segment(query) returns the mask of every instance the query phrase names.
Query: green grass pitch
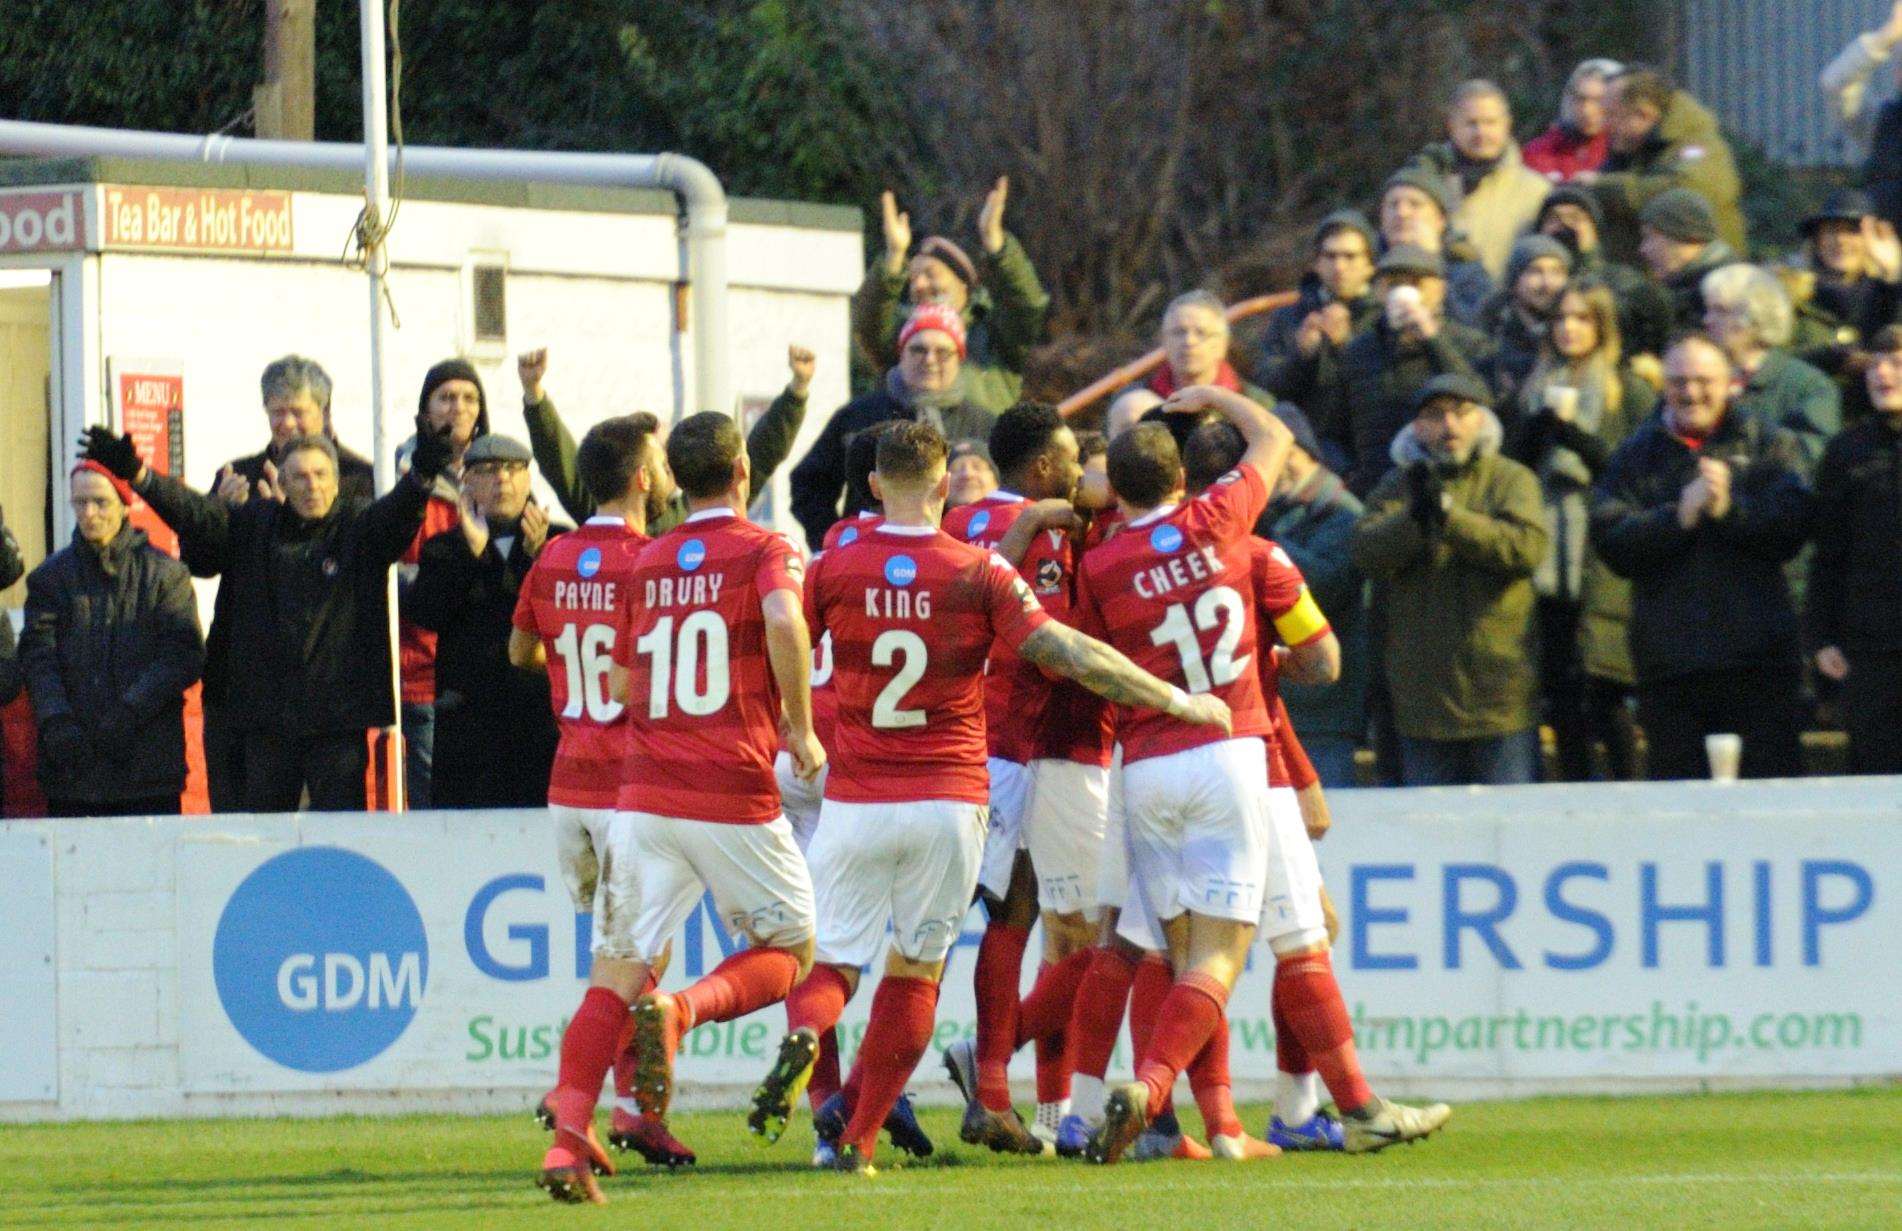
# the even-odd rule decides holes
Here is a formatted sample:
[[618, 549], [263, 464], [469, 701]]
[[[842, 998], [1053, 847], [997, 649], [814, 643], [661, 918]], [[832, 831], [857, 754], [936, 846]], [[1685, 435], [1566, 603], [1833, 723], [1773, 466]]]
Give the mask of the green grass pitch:
[[[1835, 1093], [1542, 1100], [1462, 1106], [1442, 1137], [1372, 1157], [1298, 1156], [1251, 1164], [1157, 1163], [1098, 1168], [1062, 1161], [999, 1159], [956, 1142], [954, 1113], [932, 1108], [924, 1117], [941, 1150], [927, 1164], [883, 1167], [875, 1179], [808, 1172], [809, 1124], [801, 1115], [780, 1144], [767, 1150], [746, 1135], [739, 1113], [681, 1115], [675, 1128], [701, 1155], [698, 1169], [670, 1175], [633, 1167], [603, 1183], [611, 1204], [605, 1209], [556, 1207], [531, 1185], [546, 1139], [526, 1114], [504, 1118], [424, 1117], [0, 1127], [0, 1227], [217, 1228], [273, 1224], [285, 1228], [507, 1228], [570, 1225], [758, 1231], [873, 1228], [1140, 1229], [1420, 1227], [1631, 1228], [1902, 1228], [1902, 1087]], [[1244, 1118], [1258, 1132], [1266, 1111], [1251, 1106]]]

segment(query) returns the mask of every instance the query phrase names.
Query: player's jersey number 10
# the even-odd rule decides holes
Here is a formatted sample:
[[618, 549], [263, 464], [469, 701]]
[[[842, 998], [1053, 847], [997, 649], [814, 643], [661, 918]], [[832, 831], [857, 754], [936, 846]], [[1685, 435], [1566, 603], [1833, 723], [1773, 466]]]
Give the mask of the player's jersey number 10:
[[[662, 617], [651, 630], [636, 641], [636, 652], [651, 657], [648, 717], [656, 721], [668, 717], [671, 702], [683, 714], [700, 718], [717, 712], [727, 703], [731, 689], [728, 627], [722, 616], [714, 610], [698, 610], [677, 621], [673, 616]], [[703, 681], [701, 665], [705, 665]]]

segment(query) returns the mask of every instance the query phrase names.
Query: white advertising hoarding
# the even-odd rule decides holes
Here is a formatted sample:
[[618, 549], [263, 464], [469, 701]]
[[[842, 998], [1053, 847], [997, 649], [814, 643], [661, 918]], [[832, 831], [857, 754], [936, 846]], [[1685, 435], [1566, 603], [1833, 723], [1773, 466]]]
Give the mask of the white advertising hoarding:
[[[1602, 1089], [1646, 1080], [1817, 1080], [1902, 1074], [1902, 968], [1893, 951], [1902, 930], [1902, 823], [1888, 779], [1889, 805], [1844, 786], [1553, 788], [1496, 792], [1345, 793], [1336, 800], [1337, 829], [1319, 846], [1323, 870], [1345, 924], [1334, 958], [1367, 1067], [1375, 1077], [1426, 1080], [1454, 1095], [1465, 1081]], [[587, 921], [570, 910], [540, 812], [252, 821], [241, 842], [201, 821], [177, 845], [180, 1072], [187, 1092], [546, 1089], [556, 1068], [561, 1030], [585, 983]], [[740, 1021], [695, 1030], [681, 1046], [682, 1084], [752, 1085], [764, 1070], [785, 1020], [777, 1007]], [[1271, 1078], [1275, 1056], [1268, 1008], [1273, 962], [1263, 948], [1229, 1002], [1236, 1080]], [[735, 943], [703, 906], [679, 934], [665, 987], [676, 987], [714, 967]], [[979, 924], [975, 913], [950, 965], [934, 1043], [938, 1048], [973, 1029], [970, 968]], [[868, 978], [841, 1026], [850, 1053], [872, 999]]]
[[0, 826], [0, 919], [0, 1039], [0, 1102], [51, 1102], [58, 1097], [54, 862], [50, 834], [27, 824]]

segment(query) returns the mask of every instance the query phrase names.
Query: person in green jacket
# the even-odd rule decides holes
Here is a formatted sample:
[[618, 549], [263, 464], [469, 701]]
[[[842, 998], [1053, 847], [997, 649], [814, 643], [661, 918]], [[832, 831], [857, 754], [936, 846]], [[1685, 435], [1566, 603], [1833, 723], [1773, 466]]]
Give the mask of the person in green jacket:
[[1537, 684], [1533, 653], [1534, 571], [1546, 555], [1549, 538], [1537, 479], [1529, 469], [1499, 454], [1502, 433], [1485, 383], [1469, 373], [1435, 376], [1413, 397], [1414, 419], [1393, 441], [1394, 469], [1372, 491], [1353, 538], [1354, 561], [1377, 583], [1384, 608], [1384, 655], [1405, 785], [1513, 784], [1535, 782], [1541, 777], [1536, 711]]
[[[582, 482], [576, 466], [576, 442], [559, 417], [555, 405], [542, 386], [549, 360], [546, 347], [518, 355], [518, 372], [523, 390], [525, 422], [535, 463], [555, 493], [564, 510], [580, 525], [595, 512], [595, 501]], [[746, 443], [752, 475], [748, 501], [757, 500], [790, 453], [804, 419], [816, 362], [814, 352], [795, 344], [788, 349], [791, 381], [748, 432]], [[685, 498], [677, 491], [663, 515], [649, 521], [648, 534], [656, 537], [685, 520]]]
[[1793, 308], [1780, 280], [1773, 274], [1753, 265], [1731, 264], [1708, 273], [1702, 281], [1705, 330], [1726, 354], [1742, 384], [1732, 407], [1794, 433], [1801, 448], [1807, 479], [1826, 443], [1843, 427], [1840, 388], [1822, 372], [1788, 351], [1793, 329]]
[[944, 236], [927, 236], [912, 254], [910, 215], [899, 210], [894, 193], [887, 191], [881, 197], [884, 248], [851, 301], [854, 389], [861, 393], [873, 387], [896, 359], [897, 336], [913, 307], [932, 301], [956, 309], [966, 325], [967, 353], [961, 376], [964, 400], [996, 415], [1021, 399], [1024, 367], [1031, 349], [1041, 340], [1050, 299], [1021, 243], [1004, 229], [1009, 177], [1000, 177], [987, 195], [976, 220], [981, 247], [976, 261], [954, 242]]
[[1612, 260], [1630, 262], [1637, 256], [1639, 211], [1653, 198], [1670, 188], [1688, 188], [1701, 194], [1714, 208], [1720, 238], [1738, 253], [1746, 251], [1746, 224], [1740, 204], [1741, 182], [1731, 150], [1714, 115], [1687, 92], [1674, 88], [1666, 77], [1654, 69], [1632, 65], [1613, 80], [1608, 117], [1610, 156], [1601, 172], [1583, 174], [1574, 181], [1590, 185], [1604, 207], [1607, 222], [1606, 245]]

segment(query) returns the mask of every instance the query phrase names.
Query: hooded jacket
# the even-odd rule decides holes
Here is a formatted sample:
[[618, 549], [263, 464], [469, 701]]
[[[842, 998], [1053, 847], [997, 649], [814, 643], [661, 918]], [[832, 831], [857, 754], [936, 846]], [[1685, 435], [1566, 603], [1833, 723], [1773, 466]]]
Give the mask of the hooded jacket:
[[[1800, 449], [1790, 433], [1733, 408], [1699, 449], [1669, 431], [1662, 411], [1649, 417], [1613, 454], [1592, 494], [1591, 544], [1608, 567], [1632, 582], [1631, 650], [1639, 686], [1694, 674], [1752, 666], [1797, 653], [1797, 623], [1783, 566], [1798, 553], [1808, 533], [1810, 497], [1800, 477]], [[1724, 461], [1731, 467], [1732, 510], [1723, 520], [1702, 519], [1691, 531], [1679, 525], [1677, 507], [1682, 489], [1697, 476], [1700, 456]]]
[[1682, 187], [1696, 191], [1709, 202], [1716, 214], [1719, 238], [1737, 252], [1746, 250], [1746, 224], [1740, 205], [1741, 183], [1731, 150], [1714, 115], [1687, 92], [1678, 89], [1655, 129], [1635, 152], [1611, 155], [1593, 186], [1607, 217], [1603, 235], [1611, 259], [1629, 262], [1636, 260], [1639, 236], [1638, 214], [1646, 203], [1669, 188]]
[[[1353, 559], [1376, 585], [1376, 601], [1383, 604], [1384, 655], [1397, 730], [1406, 737], [1447, 741], [1495, 738], [1527, 730], [1536, 722], [1537, 681], [1532, 644], [1534, 600], [1532, 577], [1548, 546], [1538, 482], [1529, 469], [1498, 454], [1503, 431], [1490, 411], [1472, 456], [1457, 467], [1431, 460], [1409, 424], [1391, 443], [1393, 468], [1371, 493], [1353, 539]], [[1405, 467], [1428, 464], [1439, 468], [1449, 507], [1443, 525], [1429, 532], [1410, 514]]]
[[[1295, 340], [1306, 318], [1334, 301], [1315, 274], [1310, 271], [1300, 281], [1297, 301], [1270, 313], [1251, 369], [1255, 383], [1276, 397], [1294, 399], [1291, 390], [1300, 386], [1313, 362], [1301, 354]], [[1372, 327], [1382, 311], [1380, 302], [1370, 291], [1354, 301], [1344, 304], [1350, 315], [1350, 341]], [[1324, 338], [1321, 343], [1322, 349], [1333, 349], [1335, 344]]]
[[180, 792], [186, 773], [182, 694], [201, 677], [205, 651], [187, 566], [150, 546], [144, 532], [127, 525], [102, 549], [77, 538], [30, 573], [19, 659], [42, 735], [57, 722], [75, 721], [84, 732], [83, 753], [68, 758], [55, 754], [43, 739], [38, 776], [49, 800], [97, 804]]

